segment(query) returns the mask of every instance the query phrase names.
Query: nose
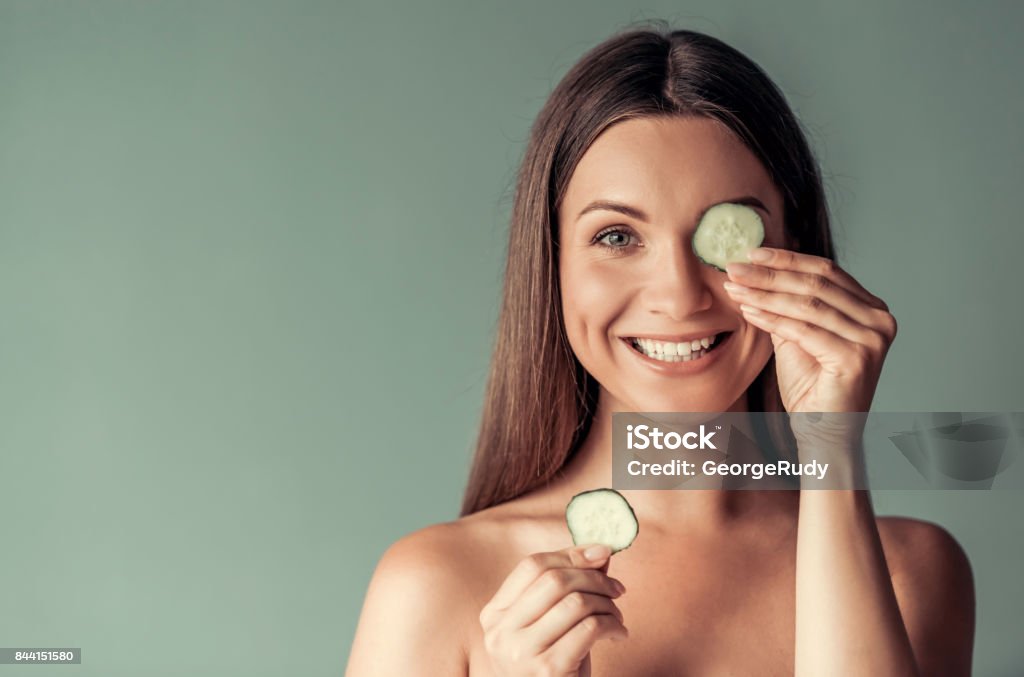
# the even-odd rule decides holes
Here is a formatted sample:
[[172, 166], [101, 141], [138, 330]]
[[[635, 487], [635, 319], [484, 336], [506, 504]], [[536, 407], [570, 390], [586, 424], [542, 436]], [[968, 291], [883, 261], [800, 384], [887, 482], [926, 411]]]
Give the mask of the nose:
[[662, 247], [659, 253], [649, 259], [650, 269], [647, 273], [646, 295], [647, 307], [652, 314], [661, 315], [670, 320], [680, 322], [712, 307], [713, 296], [705, 278], [705, 267], [695, 255], [688, 240], [675, 242], [670, 246]]

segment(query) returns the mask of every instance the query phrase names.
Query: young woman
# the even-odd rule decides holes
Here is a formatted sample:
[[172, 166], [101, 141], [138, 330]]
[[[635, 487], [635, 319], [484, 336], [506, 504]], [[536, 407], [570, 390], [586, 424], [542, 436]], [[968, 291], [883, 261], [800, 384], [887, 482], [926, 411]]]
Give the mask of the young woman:
[[[623, 491], [641, 523], [638, 540], [611, 561], [606, 547], [571, 547], [563, 512], [573, 494], [611, 484], [611, 413], [616, 411], [867, 412], [896, 324], [886, 305], [836, 264], [819, 169], [792, 111], [770, 79], [748, 58], [709, 35], [664, 29], [625, 31], [591, 50], [561, 81], [537, 118], [520, 172], [512, 217], [504, 296], [479, 440], [460, 519], [420, 530], [398, 541], [383, 555], [371, 582], [350, 657], [347, 676], [536, 675], [672, 676], [683, 675], [933, 676], [970, 674], [974, 627], [973, 580], [966, 556], [947, 531], [924, 521], [875, 517], [866, 491]], [[718, 271], [697, 259], [689, 242], [704, 211], [720, 202], [744, 203], [759, 211], [767, 239], [750, 263]], [[671, 363], [643, 353], [632, 338], [677, 342], [713, 337], [715, 347]]]

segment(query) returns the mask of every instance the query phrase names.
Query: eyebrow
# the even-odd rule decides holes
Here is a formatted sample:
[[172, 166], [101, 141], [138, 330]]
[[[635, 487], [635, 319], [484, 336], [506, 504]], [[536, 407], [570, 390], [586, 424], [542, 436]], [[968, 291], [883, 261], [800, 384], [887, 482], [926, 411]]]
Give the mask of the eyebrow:
[[[595, 200], [585, 207], [578, 215], [576, 221], [580, 220], [584, 215], [594, 211], [608, 211], [617, 212], [646, 223], [650, 223], [650, 218], [641, 210], [630, 205], [609, 200]], [[753, 196], [742, 196], [735, 198], [729, 199], [714, 203], [718, 204], [725, 202], [750, 206], [759, 208], [771, 216], [770, 210], [757, 198]], [[701, 211], [706, 212], [712, 204]]]

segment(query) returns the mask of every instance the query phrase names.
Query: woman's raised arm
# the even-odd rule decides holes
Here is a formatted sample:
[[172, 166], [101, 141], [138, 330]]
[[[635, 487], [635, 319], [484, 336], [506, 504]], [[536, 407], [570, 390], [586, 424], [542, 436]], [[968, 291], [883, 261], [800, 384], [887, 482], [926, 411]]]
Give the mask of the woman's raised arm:
[[869, 675], [880, 677], [961, 677], [970, 675], [974, 628], [974, 595], [972, 574], [964, 551], [948, 533], [935, 525], [910, 520], [892, 539], [891, 551], [899, 557], [888, 565], [867, 490], [809, 490], [801, 492], [798, 534], [796, 581], [796, 675]]
[[[886, 304], [830, 259], [779, 249], [762, 247], [751, 251], [751, 264], [727, 266], [731, 282], [726, 287], [730, 295], [739, 300], [746, 320], [770, 334], [775, 350], [777, 374], [783, 405], [806, 430], [795, 432], [799, 452], [822, 452], [850, 461], [845, 488], [803, 490], [800, 499], [797, 554], [795, 674], [802, 676], [871, 675], [875, 677], [954, 676], [969, 675], [973, 642], [974, 608], [973, 583], [967, 558], [953, 539], [930, 525], [919, 526], [918, 546], [901, 560], [917, 558], [914, 574], [897, 596], [868, 494], [856, 480], [863, 428], [853, 425], [845, 436], [819, 438], [800, 413], [841, 414], [825, 422], [863, 421], [859, 413], [868, 413], [887, 352], [896, 335], [897, 325]], [[858, 414], [844, 419], [842, 412]]]

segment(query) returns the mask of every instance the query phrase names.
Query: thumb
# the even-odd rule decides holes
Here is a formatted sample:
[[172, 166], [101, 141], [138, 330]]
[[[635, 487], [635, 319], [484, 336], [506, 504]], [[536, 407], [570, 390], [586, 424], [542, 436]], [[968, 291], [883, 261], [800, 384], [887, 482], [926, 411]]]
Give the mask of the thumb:
[[603, 567], [606, 571], [611, 555], [611, 550], [607, 545], [590, 543], [578, 546], [568, 549], [569, 558], [572, 566], [583, 568], [596, 568]]

